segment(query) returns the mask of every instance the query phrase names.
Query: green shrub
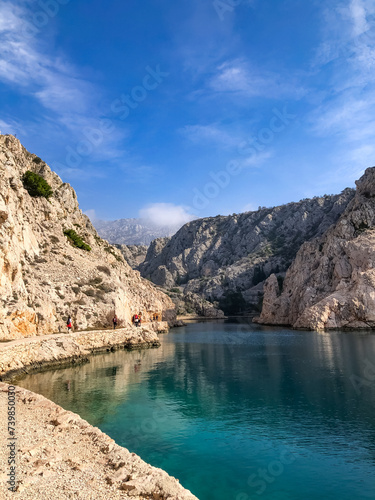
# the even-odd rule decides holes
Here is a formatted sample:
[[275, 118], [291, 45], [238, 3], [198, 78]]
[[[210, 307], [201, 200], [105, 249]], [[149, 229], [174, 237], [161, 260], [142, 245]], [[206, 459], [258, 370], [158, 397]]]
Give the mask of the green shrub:
[[44, 197], [48, 200], [53, 194], [51, 186], [46, 182], [44, 178], [37, 174], [28, 170], [23, 176], [22, 179], [24, 187], [32, 197]]
[[64, 234], [68, 239], [72, 245], [76, 247], [87, 251], [91, 251], [91, 247], [83, 241], [81, 237], [72, 229], [68, 229], [70, 230], [64, 230]]
[[178, 288], [172, 288], [171, 287], [170, 292], [180, 294], [182, 293], [180, 289]]
[[122, 262], [123, 262], [123, 258], [121, 257], [117, 254], [115, 252], [111, 247], [107, 246], [104, 249], [106, 252], [111, 254], [117, 261]]

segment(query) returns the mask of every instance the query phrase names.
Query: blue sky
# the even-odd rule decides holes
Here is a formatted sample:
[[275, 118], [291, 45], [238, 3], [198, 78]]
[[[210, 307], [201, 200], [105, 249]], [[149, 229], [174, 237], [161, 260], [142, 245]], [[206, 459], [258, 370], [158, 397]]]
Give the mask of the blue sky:
[[62, 178], [76, 189], [81, 208], [98, 218], [109, 219], [144, 216], [165, 223], [169, 218], [175, 223], [198, 217], [236, 213], [264, 206], [272, 206], [316, 195], [337, 193], [354, 182], [366, 168], [375, 164], [375, 65], [374, 0], [315, 1], [279, 0], [142, 0], [115, 1], [111, 0], [3, 0], [0, 5], [0, 87], [1, 91], [0, 126], [1, 133], [15, 133], [27, 149], [44, 159]]

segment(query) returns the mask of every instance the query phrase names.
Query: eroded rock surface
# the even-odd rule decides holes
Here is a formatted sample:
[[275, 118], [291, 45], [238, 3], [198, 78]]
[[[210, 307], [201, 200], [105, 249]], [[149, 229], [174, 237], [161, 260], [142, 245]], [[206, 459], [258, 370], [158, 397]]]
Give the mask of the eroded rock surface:
[[[88, 217], [81, 213], [73, 187], [65, 183], [37, 156], [29, 153], [15, 137], [0, 135], [0, 340], [47, 334], [63, 329], [68, 315], [73, 318], [73, 329], [99, 328], [109, 325], [115, 312], [122, 325], [130, 324], [133, 313], [142, 312], [145, 322], [155, 311], [168, 322], [175, 319], [174, 305], [168, 297], [143, 278], [126, 263], [120, 251], [99, 238]], [[48, 200], [42, 197], [32, 198], [21, 182], [23, 175], [28, 169], [42, 176], [52, 188], [53, 196]], [[91, 251], [86, 251], [73, 246], [63, 232], [71, 228], [91, 247]]]
[[263, 308], [259, 321], [263, 323], [291, 325], [295, 327], [321, 330], [335, 328], [375, 328], [375, 168], [369, 168], [356, 184], [357, 188], [355, 196], [334, 226], [329, 229], [321, 237], [305, 243], [299, 251], [293, 263], [287, 272], [281, 293], [276, 277], [272, 276], [266, 281]]
[[154, 283], [167, 289], [171, 289], [176, 286], [182, 286], [185, 294], [194, 293], [212, 302], [218, 301], [218, 306], [228, 314], [249, 311], [260, 311], [264, 280], [274, 272], [282, 277], [291, 263], [302, 243], [324, 233], [340, 216], [354, 195], [354, 190], [346, 189], [340, 195], [319, 197], [273, 208], [263, 208], [258, 211], [196, 220], [186, 224], [171, 238], [161, 238], [151, 242], [145, 261], [139, 268], [143, 276], [148, 278]]

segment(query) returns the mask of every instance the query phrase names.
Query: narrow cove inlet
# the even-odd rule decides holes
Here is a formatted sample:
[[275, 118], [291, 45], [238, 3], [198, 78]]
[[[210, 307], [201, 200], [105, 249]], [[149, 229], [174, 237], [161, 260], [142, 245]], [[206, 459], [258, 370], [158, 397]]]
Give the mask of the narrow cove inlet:
[[258, 326], [246, 322], [213, 321], [190, 324], [161, 336], [161, 348], [94, 355], [88, 364], [29, 375], [16, 384], [45, 396], [66, 409], [74, 412], [152, 465], [164, 469], [201, 500], [250, 500], [258, 497], [267, 500], [308, 500], [329, 499], [351, 500], [374, 499], [375, 490], [375, 333], [339, 332], [324, 333], [295, 331], [283, 328]]

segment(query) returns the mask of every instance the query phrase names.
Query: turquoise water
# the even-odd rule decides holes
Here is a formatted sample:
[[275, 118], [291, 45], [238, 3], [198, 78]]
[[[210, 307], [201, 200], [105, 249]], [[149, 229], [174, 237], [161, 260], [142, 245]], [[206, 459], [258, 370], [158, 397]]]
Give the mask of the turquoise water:
[[165, 470], [177, 478], [201, 500], [247, 500], [259, 498], [267, 500], [358, 500], [375, 498], [375, 334], [337, 333], [323, 334], [262, 327], [244, 323], [211, 322], [194, 324], [177, 329], [162, 337], [162, 348], [95, 356], [87, 365], [32, 375], [21, 381], [20, 385], [41, 393], [68, 409], [76, 412], [148, 462]]

